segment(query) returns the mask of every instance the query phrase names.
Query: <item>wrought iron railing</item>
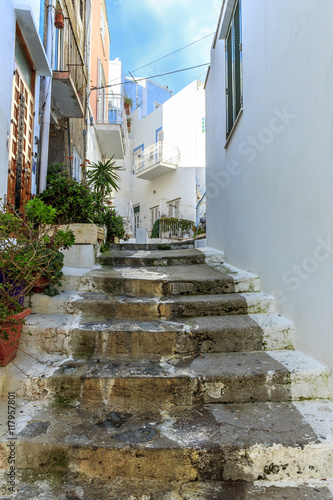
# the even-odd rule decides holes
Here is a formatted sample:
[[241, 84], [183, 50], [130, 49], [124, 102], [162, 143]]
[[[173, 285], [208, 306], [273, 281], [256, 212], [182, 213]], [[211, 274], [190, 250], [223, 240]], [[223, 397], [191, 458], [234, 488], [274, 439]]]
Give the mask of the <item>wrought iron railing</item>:
[[149, 147], [134, 158], [134, 169], [135, 173], [139, 173], [157, 164], [162, 163], [177, 166], [179, 162], [180, 157], [180, 153], [178, 147], [166, 143], [163, 141], [161, 141]]
[[191, 221], [186, 221], [182, 219], [160, 218], [159, 221], [159, 238], [166, 239], [181, 239], [193, 236], [193, 233], [191, 225]]

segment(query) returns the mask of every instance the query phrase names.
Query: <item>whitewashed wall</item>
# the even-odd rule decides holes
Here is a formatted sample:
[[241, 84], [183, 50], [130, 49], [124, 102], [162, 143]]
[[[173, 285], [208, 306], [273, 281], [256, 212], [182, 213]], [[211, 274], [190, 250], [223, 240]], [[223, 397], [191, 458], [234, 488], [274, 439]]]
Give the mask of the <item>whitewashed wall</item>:
[[242, 0], [244, 111], [226, 149], [225, 148], [224, 42], [220, 40], [212, 51], [212, 65], [206, 89], [207, 103], [207, 183], [208, 245], [225, 251], [229, 263], [260, 274], [263, 291], [276, 295], [279, 312], [297, 322], [299, 348], [333, 368], [333, 315], [332, 311], [333, 241], [333, 35], [331, 23], [333, 16], [333, 1], [321, 0], [315, 3], [311, 0]]

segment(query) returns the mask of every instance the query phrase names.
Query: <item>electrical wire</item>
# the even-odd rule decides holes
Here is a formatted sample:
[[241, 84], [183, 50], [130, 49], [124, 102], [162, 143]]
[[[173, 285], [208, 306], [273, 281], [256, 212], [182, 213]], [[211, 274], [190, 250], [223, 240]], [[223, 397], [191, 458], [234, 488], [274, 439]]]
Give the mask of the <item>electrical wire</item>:
[[[125, 77], [150, 65], [160, 61], [161, 60], [189, 47], [214, 34], [216, 33], [214, 32], [204, 36], [199, 39], [184, 46], [153, 61], [142, 66], [134, 70], [130, 71], [129, 71], [125, 74], [122, 75], [122, 77]], [[108, 82], [106, 84], [110, 84], [118, 80], [117, 78]]]
[[[129, 84], [133, 84], [139, 81], [150, 80], [159, 77], [163, 76], [177, 73], [194, 69], [205, 66], [209, 66], [210, 62], [199, 65], [172, 71], [156, 75], [140, 78], [136, 78], [136, 80], [134, 83], [133, 81], [123, 82], [122, 85]], [[119, 83], [115, 84], [104, 84], [103, 86], [91, 88], [91, 92], [93, 90], [98, 90], [106, 88], [108, 88], [119, 85]]]

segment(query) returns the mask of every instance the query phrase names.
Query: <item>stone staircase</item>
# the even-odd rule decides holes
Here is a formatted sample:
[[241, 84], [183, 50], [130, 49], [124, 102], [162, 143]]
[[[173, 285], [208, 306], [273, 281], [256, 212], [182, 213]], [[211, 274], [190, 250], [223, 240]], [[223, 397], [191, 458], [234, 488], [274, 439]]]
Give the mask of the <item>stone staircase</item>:
[[[153, 500], [332, 499], [333, 443], [333, 406], [330, 400], [329, 374], [321, 364], [297, 351], [294, 325], [274, 312], [274, 298], [261, 293], [258, 277], [224, 264], [222, 254], [211, 249], [194, 249], [189, 242], [182, 245], [142, 247], [121, 244], [99, 258], [99, 265], [92, 269], [66, 269], [66, 279], [60, 295], [52, 298], [42, 295], [32, 296], [33, 314], [29, 316], [17, 361], [1, 371], [0, 467], [2, 472], [1, 498], [56, 500], [92, 499]], [[16, 493], [8, 493], [8, 442], [15, 438], [16, 464]], [[9, 437], [7, 426], [7, 391], [15, 392], [17, 405], [14, 436]]]

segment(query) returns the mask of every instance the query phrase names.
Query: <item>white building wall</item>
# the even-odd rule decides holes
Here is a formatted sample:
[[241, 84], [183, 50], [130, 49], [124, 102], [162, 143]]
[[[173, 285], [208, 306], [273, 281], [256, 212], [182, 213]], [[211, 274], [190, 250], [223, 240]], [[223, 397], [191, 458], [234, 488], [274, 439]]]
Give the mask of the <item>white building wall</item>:
[[[143, 119], [139, 119], [139, 109], [135, 110], [131, 115], [132, 119], [131, 150], [124, 163], [124, 171], [122, 175], [121, 191], [115, 195], [115, 206], [124, 205], [126, 199], [132, 201], [134, 205], [140, 205], [140, 223], [141, 227], [147, 228], [149, 235], [152, 226], [150, 209], [158, 205], [161, 215], [168, 216], [168, 202], [181, 198], [179, 216], [196, 222], [196, 214], [197, 192], [196, 187], [197, 179], [200, 184], [200, 189], [204, 189], [203, 184], [203, 173], [205, 166], [205, 134], [202, 128], [202, 120], [205, 116], [205, 102], [203, 85], [197, 89], [197, 83], [193, 82]], [[152, 181], [137, 178], [133, 172], [133, 150], [143, 144], [145, 150], [150, 146], [156, 143], [156, 131], [162, 127], [165, 142], [179, 148], [181, 158], [179, 166], [174, 170]]]
[[212, 52], [212, 63], [206, 89], [207, 103], [207, 208], [208, 245], [225, 251], [227, 260], [232, 264], [259, 274], [263, 290], [276, 296], [278, 311], [296, 322], [300, 349], [333, 368], [333, 318], [332, 314], [333, 238], [332, 216], [333, 212], [333, 97], [333, 33], [331, 27], [333, 4], [330, 0], [322, 0], [315, 4], [310, 0], [242, 0], [244, 111], [225, 150], [224, 42], [219, 40]]

